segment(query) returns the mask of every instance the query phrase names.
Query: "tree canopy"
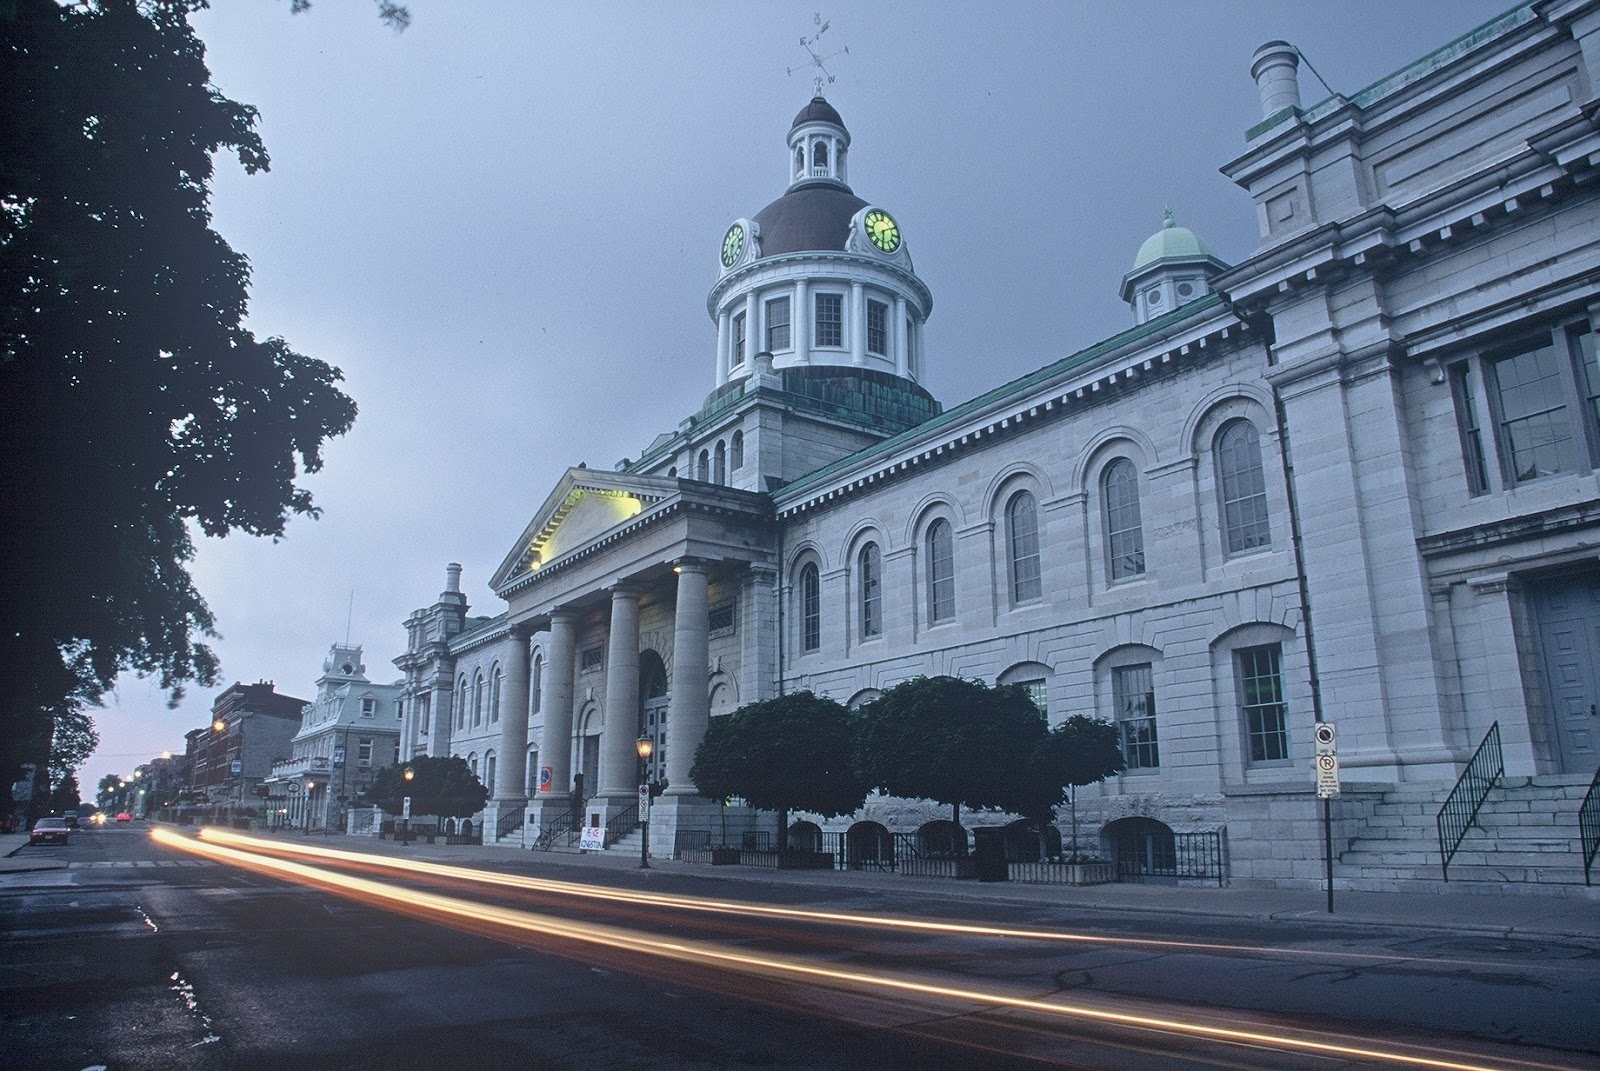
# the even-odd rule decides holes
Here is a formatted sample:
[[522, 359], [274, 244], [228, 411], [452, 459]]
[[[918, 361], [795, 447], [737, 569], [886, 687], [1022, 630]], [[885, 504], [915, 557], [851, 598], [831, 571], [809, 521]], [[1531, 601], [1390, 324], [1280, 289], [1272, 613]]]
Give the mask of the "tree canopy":
[[[404, 797], [412, 798], [411, 814], [455, 818], [468, 817], [483, 809], [491, 794], [460, 756], [415, 758], [408, 764], [396, 764], [379, 769], [371, 785], [360, 797], [365, 803], [378, 806], [391, 815], [400, 815], [404, 808]], [[408, 766], [414, 775], [409, 782], [403, 777]]]
[[[1071, 841], [1073, 855], [1077, 854], [1078, 832], [1076, 805], [1076, 788], [1099, 782], [1123, 770], [1125, 762], [1116, 725], [1109, 721], [1081, 714], [1069, 717], [1051, 731], [1038, 752], [1029, 780], [1036, 786], [1053, 784], [1069, 786]], [[1059, 787], [1050, 809], [1060, 802]]]
[[837, 701], [803, 691], [745, 705], [729, 715], [712, 719], [697, 751], [690, 776], [700, 793], [716, 800], [738, 795], [759, 809], [777, 811], [779, 844], [783, 844], [789, 810], [814, 812], [829, 817], [853, 812], [863, 804], [868, 789], [854, 766], [851, 711]]
[[357, 412], [336, 368], [246, 329], [249, 263], [212, 229], [208, 195], [215, 153], [226, 152], [251, 173], [269, 166], [252, 107], [230, 100], [211, 84], [203, 46], [187, 22], [196, 0], [12, 0], [0, 14], [0, 56], [7, 88], [0, 98], [0, 405], [0, 457], [7, 515], [0, 533], [9, 586], [0, 621], [0, 681], [10, 719], [0, 737], [36, 750], [0, 754], [0, 776], [12, 776], [17, 762], [46, 758], [38, 749], [41, 722], [97, 701], [124, 669], [156, 677], [175, 697], [185, 681], [214, 684], [218, 661], [202, 639], [212, 633], [213, 617], [189, 575], [194, 533], [282, 536], [290, 517], [317, 513], [298, 477], [321, 468], [323, 442], [350, 429]]
[[933, 800], [952, 806], [952, 820], [959, 822], [960, 807], [1019, 810], [1018, 781], [1047, 732], [1044, 718], [1023, 689], [946, 676], [912, 678], [888, 690], [861, 709], [856, 741], [857, 763], [869, 786], [879, 788], [892, 795]]

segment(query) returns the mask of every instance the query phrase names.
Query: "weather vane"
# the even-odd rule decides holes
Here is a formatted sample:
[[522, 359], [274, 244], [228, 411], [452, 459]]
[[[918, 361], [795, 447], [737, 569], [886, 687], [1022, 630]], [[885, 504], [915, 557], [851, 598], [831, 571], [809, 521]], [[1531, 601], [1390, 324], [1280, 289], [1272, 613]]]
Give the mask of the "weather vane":
[[813, 77], [814, 96], [821, 96], [824, 85], [832, 85], [836, 79], [826, 68], [826, 61], [849, 52], [848, 46], [843, 46], [838, 52], [823, 54], [819, 51], [821, 39], [830, 27], [831, 22], [824, 22], [819, 13], [814, 15], [814, 23], [818, 28], [815, 33], [801, 39], [800, 43], [810, 56], [810, 63], [799, 67], [787, 68], [786, 73], [791, 76], [798, 71], [811, 67], [815, 69]]

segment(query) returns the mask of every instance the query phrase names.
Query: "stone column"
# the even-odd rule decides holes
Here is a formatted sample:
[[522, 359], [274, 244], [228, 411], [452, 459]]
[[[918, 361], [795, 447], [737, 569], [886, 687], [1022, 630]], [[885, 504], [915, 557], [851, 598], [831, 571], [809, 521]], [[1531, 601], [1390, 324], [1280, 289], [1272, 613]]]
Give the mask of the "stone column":
[[866, 333], [864, 285], [859, 282], [851, 282], [849, 297], [849, 307], [846, 313], [846, 335], [853, 365], [863, 365], [865, 361]]
[[549, 653], [544, 672], [544, 693], [541, 703], [544, 718], [540, 746], [541, 763], [552, 767], [552, 798], [544, 803], [566, 805], [572, 790], [572, 731], [576, 650], [576, 618], [573, 612], [558, 610], [551, 614]]
[[637, 756], [635, 744], [638, 734], [639, 706], [639, 593], [620, 586], [612, 589], [611, 613], [606, 672], [605, 720], [601, 746], [601, 776], [597, 794], [614, 801], [635, 797], [637, 792]]
[[907, 335], [907, 325], [906, 302], [903, 296], [896, 296], [893, 313], [894, 321], [887, 326], [893, 341], [892, 350], [894, 355], [897, 375], [903, 378], [910, 378], [910, 341]]
[[810, 329], [812, 313], [810, 306], [809, 288], [807, 280], [803, 278], [795, 281], [793, 299], [794, 307], [791, 318], [795, 363], [804, 365], [810, 363]]
[[758, 343], [757, 333], [759, 329], [758, 316], [758, 298], [754, 290], [747, 294], [745, 323], [746, 327], [745, 342], [740, 365], [749, 370], [753, 365], [753, 355], [762, 348]]
[[431, 724], [426, 751], [430, 757], [444, 757], [449, 755], [452, 726], [456, 713], [452, 708], [453, 682], [447, 675], [442, 680], [436, 677], [431, 690]]
[[499, 760], [496, 773], [498, 784], [491, 789], [502, 812], [521, 808], [527, 801], [525, 792], [529, 715], [529, 634], [525, 626], [518, 625], [511, 628], [504, 686], [501, 691], [499, 716], [501, 728], [499, 742]]
[[677, 564], [677, 595], [674, 628], [673, 660], [668, 713], [667, 766], [668, 792], [675, 796], [698, 794], [689, 776], [695, 752], [706, 730], [709, 716], [708, 585], [706, 563], [686, 557]]
[[724, 309], [718, 316], [717, 357], [717, 376], [716, 382], [719, 387], [726, 383], [729, 375], [730, 357], [730, 313]]

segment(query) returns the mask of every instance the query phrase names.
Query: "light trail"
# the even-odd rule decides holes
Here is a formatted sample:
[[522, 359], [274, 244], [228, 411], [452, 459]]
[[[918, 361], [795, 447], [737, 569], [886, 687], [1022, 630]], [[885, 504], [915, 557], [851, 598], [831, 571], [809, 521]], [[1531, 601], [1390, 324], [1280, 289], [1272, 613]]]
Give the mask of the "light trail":
[[[199, 833], [200, 838], [261, 852], [314, 858], [492, 886], [553, 893], [632, 905], [672, 908], [685, 911], [964, 936], [1143, 948], [1166, 951], [1267, 954], [1332, 959], [1351, 959], [1366, 963], [1384, 962], [1415, 963], [1417, 957], [1118, 936], [1017, 928], [899, 917], [883, 917], [619, 889], [461, 867], [432, 862], [256, 838], [213, 827], [203, 827]], [[1473, 961], [1428, 960], [1432, 963]]]
[[[1495, 1065], [1471, 1062], [1480, 1058], [1456, 1052], [1437, 1055], [1375, 1048], [1338, 1035], [1300, 1036], [1227, 1026], [982, 991], [860, 971], [843, 970], [772, 956], [750, 954], [693, 941], [663, 939], [595, 923], [575, 923], [561, 918], [407, 888], [401, 888], [227, 845], [224, 841], [263, 843], [229, 834], [198, 840], [157, 828], [150, 836], [160, 844], [279, 877], [294, 878], [376, 906], [391, 906], [405, 913], [477, 926], [490, 924], [510, 930], [772, 978], [796, 979], [972, 1003], [983, 1007], [1015, 1009], [1058, 1019], [1074, 1019], [1221, 1042], [1446, 1071], [1573, 1071], [1556, 1065], [1523, 1062]], [[306, 854], [356, 855], [331, 849], [317, 849]], [[438, 864], [411, 864], [428, 870]]]

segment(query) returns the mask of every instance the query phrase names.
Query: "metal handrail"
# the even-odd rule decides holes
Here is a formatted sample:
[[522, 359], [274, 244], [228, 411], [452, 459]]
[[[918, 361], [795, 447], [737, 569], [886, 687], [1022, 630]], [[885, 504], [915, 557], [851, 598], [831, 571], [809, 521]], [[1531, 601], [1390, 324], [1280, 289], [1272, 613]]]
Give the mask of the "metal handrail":
[[636, 804], [612, 817], [605, 825], [604, 845], [608, 848], [640, 826], [639, 804]]
[[1497, 720], [1491, 726], [1445, 801], [1436, 819], [1444, 881], [1448, 882], [1448, 866], [1478, 814], [1491, 789], [1504, 776], [1504, 762]]
[[496, 829], [496, 841], [504, 839], [523, 825], [526, 817], [526, 812], [522, 807], [518, 807], [515, 811], [509, 812], [503, 815], [498, 819]]
[[1586, 886], [1592, 884], [1591, 874], [1594, 861], [1600, 848], [1600, 768], [1596, 773], [1579, 808], [1579, 825], [1584, 864], [1585, 880]]

